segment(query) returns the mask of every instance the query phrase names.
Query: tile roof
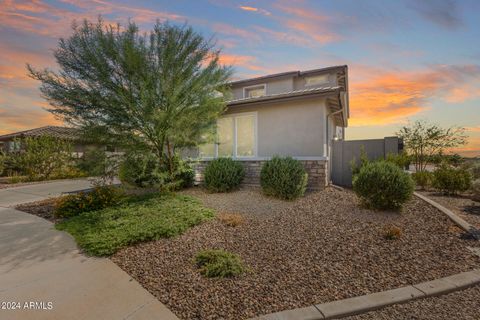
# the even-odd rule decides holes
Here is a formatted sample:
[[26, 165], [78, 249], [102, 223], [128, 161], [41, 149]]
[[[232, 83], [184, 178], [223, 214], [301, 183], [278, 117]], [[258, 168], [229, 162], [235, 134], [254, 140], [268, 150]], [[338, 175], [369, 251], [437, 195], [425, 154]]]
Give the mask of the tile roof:
[[79, 138], [79, 134], [78, 129], [65, 127], [55, 126], [43, 126], [45, 127], [36, 128], [28, 130], [12, 133], [3, 135], [0, 135], [0, 140], [6, 140], [19, 137], [32, 137], [45, 136], [49, 136], [57, 138], [71, 140], [75, 140]]
[[334, 92], [342, 90], [342, 87], [338, 86], [333, 87], [311, 88], [307, 89], [297, 90], [285, 92], [273, 94], [250, 98], [250, 97], [245, 98], [235, 99], [227, 101], [227, 105], [243, 104], [245, 103], [265, 101], [277, 99], [296, 97], [303, 96], [311, 95], [321, 93], [325, 93]]

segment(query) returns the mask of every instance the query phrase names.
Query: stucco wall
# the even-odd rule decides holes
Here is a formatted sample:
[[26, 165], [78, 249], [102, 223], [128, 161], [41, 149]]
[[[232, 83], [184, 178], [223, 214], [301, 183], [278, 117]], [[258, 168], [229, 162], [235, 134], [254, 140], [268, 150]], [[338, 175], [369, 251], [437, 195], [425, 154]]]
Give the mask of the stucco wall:
[[232, 92], [235, 99], [239, 99], [244, 98], [243, 91], [243, 87], [253, 86], [262, 84], [266, 84], [266, 94], [268, 95], [286, 92], [293, 91], [293, 77], [289, 78], [281, 79], [258, 81], [254, 82], [240, 85], [238, 85], [232, 88]]
[[325, 129], [325, 99], [321, 98], [317, 98], [301, 101], [254, 105], [246, 107], [232, 107], [227, 110], [226, 114], [235, 114], [245, 112], [257, 112], [258, 152], [257, 157], [270, 157], [275, 155], [303, 157], [319, 157], [324, 156], [323, 152]]

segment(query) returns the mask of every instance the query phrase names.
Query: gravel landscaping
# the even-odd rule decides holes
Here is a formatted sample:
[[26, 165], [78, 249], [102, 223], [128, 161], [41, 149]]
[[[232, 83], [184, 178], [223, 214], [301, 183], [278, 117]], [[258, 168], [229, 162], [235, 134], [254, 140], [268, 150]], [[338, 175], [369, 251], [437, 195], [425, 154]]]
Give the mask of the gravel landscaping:
[[474, 320], [479, 319], [480, 301], [480, 285], [471, 288], [441, 296], [428, 298], [417, 300], [404, 304], [393, 305], [379, 310], [370, 312], [360, 315], [348, 317], [342, 319], [349, 320], [380, 320], [403, 319], [415, 319], [436, 320], [451, 319]]
[[50, 221], [54, 223], [59, 220], [55, 218], [53, 214], [55, 202], [56, 202], [57, 198], [51, 198], [43, 200], [28, 203], [20, 204], [16, 206], [15, 205], [15, 209], [35, 215]]
[[[385, 290], [447, 276], [476, 268], [480, 259], [467, 250], [465, 246], [480, 246], [476, 241], [460, 239], [462, 232], [444, 215], [420, 199], [415, 198], [408, 202], [402, 213], [390, 212], [376, 212], [360, 208], [358, 198], [350, 190], [340, 191], [332, 188], [309, 194], [296, 202], [286, 202], [262, 196], [258, 190], [246, 189], [227, 194], [210, 194], [196, 188], [183, 192], [200, 198], [205, 206], [210, 207], [221, 213], [238, 213], [245, 217], [244, 223], [232, 228], [216, 218], [195, 227], [177, 237], [144, 243], [122, 249], [110, 258], [138, 281], [182, 319], [241, 319]], [[236, 278], [214, 279], [201, 276], [193, 261], [197, 252], [208, 249], [223, 249], [239, 255], [248, 268], [247, 272]], [[402, 230], [399, 240], [386, 240], [384, 236], [385, 228], [393, 224]]]
[[437, 192], [432, 192], [424, 191], [420, 193], [433, 200], [445, 207], [451, 210], [465, 220], [474, 226], [480, 229], [480, 202], [471, 200], [471, 199], [468, 195], [446, 196], [442, 194]]

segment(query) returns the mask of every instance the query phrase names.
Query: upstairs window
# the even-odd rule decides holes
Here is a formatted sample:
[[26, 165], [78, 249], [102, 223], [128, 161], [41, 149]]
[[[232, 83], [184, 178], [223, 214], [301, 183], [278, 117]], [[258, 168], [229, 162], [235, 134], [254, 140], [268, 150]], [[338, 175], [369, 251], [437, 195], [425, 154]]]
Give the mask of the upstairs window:
[[313, 86], [327, 84], [329, 83], [329, 75], [327, 74], [322, 74], [324, 75], [320, 75], [310, 76], [305, 78], [306, 82], [306, 86]]
[[258, 85], [244, 88], [244, 97], [247, 98], [253, 98], [260, 97], [266, 95], [266, 87], [263, 83], [262, 85]]

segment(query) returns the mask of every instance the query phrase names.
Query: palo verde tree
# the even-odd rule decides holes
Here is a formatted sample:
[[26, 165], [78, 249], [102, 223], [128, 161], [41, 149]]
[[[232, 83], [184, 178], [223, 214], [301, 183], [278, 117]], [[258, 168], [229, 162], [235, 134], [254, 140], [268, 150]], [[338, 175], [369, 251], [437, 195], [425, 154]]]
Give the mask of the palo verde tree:
[[97, 139], [107, 139], [125, 147], [140, 148], [151, 151], [162, 165], [166, 165], [172, 171], [175, 148], [197, 145], [211, 132], [216, 119], [224, 110], [231, 68], [219, 63], [220, 52], [212, 39], [206, 39], [190, 27], [157, 22], [149, 33], [140, 33], [138, 26], [130, 21], [126, 27], [106, 25], [100, 17], [97, 23], [93, 23], [86, 20], [80, 25], [72, 25], [73, 33], [69, 38], [61, 39], [54, 53], [59, 70], [37, 70], [28, 65], [29, 75], [34, 79], [41, 81], [41, 92], [51, 105], [49, 111], [68, 122], [89, 132], [94, 132]]
[[432, 124], [422, 120], [417, 120], [417, 121], [401, 128], [396, 134], [403, 139], [407, 150], [415, 164], [416, 171], [424, 171], [429, 159], [432, 159], [436, 155], [442, 154], [447, 149], [457, 147], [466, 143], [467, 136], [465, 134], [465, 129], [460, 127], [443, 128], [435, 124]]

